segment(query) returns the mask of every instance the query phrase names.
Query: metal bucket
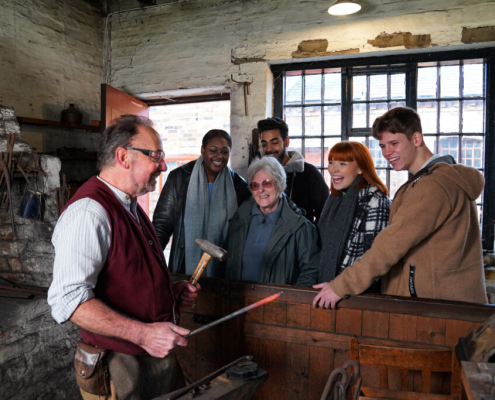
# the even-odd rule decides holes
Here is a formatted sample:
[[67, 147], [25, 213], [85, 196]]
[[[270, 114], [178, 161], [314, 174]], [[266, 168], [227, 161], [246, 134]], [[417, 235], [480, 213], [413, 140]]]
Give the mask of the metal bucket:
[[40, 221], [44, 220], [43, 219], [45, 203], [42, 192], [34, 192], [29, 190], [24, 193], [21, 203], [20, 208], [20, 216], [24, 218], [34, 219]]

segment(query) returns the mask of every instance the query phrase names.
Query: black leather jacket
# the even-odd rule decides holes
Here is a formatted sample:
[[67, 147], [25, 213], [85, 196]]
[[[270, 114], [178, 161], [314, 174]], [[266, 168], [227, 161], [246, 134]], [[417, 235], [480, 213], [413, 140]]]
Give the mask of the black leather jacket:
[[[185, 253], [184, 214], [188, 187], [190, 179], [196, 160], [194, 160], [170, 172], [155, 209], [153, 216], [153, 224], [163, 249], [167, 245], [172, 235], [173, 235], [170, 257], [168, 265], [169, 271], [173, 273], [184, 273], [185, 269]], [[252, 196], [245, 180], [232, 170], [231, 170], [234, 187], [237, 197], [238, 206], [245, 200]]]

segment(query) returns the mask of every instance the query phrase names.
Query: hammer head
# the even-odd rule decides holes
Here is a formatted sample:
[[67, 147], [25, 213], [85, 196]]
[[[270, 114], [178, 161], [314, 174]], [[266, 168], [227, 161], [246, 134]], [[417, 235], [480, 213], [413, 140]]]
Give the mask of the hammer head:
[[220, 261], [224, 261], [227, 257], [227, 251], [207, 240], [201, 239], [195, 239], [196, 244], [199, 246], [202, 251], [207, 253]]

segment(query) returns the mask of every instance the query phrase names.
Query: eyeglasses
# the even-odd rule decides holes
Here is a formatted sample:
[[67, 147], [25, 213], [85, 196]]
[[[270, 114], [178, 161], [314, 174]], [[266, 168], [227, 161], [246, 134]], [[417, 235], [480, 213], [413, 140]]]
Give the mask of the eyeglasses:
[[267, 180], [269, 179], [262, 181], [261, 184], [260, 184], [256, 182], [251, 182], [250, 185], [251, 190], [254, 192], [258, 190], [261, 185], [264, 189], [269, 189], [273, 187], [273, 186], [276, 182], [273, 180]]
[[153, 150], [149, 150], [132, 147], [123, 147], [128, 150], [130, 150], [129, 149], [138, 151], [145, 155], [149, 157], [153, 162], [158, 163], [165, 158], [165, 154], [164, 151], [160, 150], [155, 151]]

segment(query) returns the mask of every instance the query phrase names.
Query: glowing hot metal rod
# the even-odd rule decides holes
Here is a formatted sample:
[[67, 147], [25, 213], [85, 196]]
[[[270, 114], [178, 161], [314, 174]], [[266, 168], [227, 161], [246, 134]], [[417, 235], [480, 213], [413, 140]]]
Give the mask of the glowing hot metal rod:
[[274, 294], [256, 302], [239, 310], [232, 313], [213, 322], [206, 325], [191, 332], [184, 337], [188, 338], [210, 328], [233, 318], [246, 312], [261, 306], [276, 299], [281, 296], [283, 292], [278, 293]]

